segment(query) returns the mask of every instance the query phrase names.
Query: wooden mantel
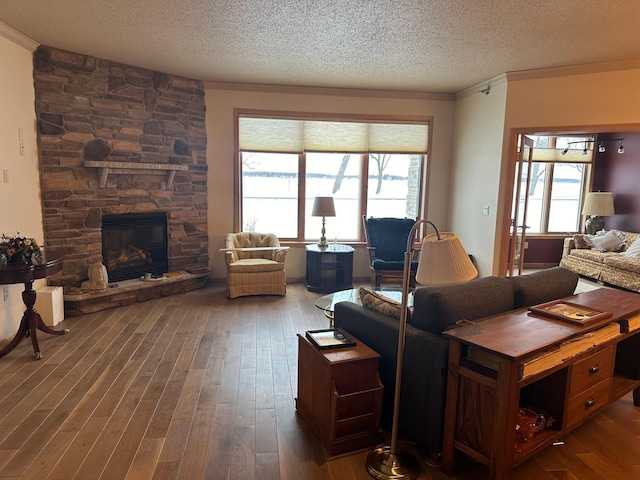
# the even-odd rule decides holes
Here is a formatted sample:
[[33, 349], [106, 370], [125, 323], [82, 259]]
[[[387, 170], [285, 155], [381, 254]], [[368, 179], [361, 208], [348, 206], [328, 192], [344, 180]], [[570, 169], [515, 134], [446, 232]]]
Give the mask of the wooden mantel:
[[164, 174], [166, 171], [166, 189], [172, 188], [176, 171], [186, 171], [189, 167], [186, 165], [175, 165], [169, 164], [147, 163], [114, 162], [112, 161], [84, 161], [84, 166], [99, 169], [99, 188], [105, 188], [109, 173], [120, 174], [132, 174], [139, 173], [139, 170], [146, 170], [151, 174], [155, 173]]

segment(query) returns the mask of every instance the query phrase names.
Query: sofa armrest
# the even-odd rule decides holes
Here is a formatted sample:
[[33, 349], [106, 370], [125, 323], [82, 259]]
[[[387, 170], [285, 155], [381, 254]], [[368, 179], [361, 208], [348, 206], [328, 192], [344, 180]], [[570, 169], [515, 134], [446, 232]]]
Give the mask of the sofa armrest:
[[563, 246], [562, 259], [566, 258], [569, 254], [572, 249], [575, 249], [575, 243], [573, 237], [566, 237], [563, 242]]

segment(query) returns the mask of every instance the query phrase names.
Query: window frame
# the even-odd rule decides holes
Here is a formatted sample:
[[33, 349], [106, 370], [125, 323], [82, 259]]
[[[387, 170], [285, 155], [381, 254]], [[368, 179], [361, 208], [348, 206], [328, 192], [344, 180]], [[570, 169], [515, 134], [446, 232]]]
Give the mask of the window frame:
[[[584, 217], [578, 213], [577, 223], [578, 227], [578, 231], [549, 231], [550, 212], [552, 205], [552, 193], [555, 168], [556, 164], [571, 164], [580, 163], [584, 164], [584, 169], [579, 200], [581, 204], [587, 191], [591, 182], [592, 172], [594, 160], [594, 151], [591, 150], [589, 161], [580, 162], [562, 161], [549, 161], [545, 162], [539, 161], [533, 163], [546, 163], [546, 168], [542, 199], [542, 203], [540, 213], [540, 223], [542, 228], [537, 232], [527, 233], [527, 237], [531, 238], [542, 237], [566, 237], [566, 233], [576, 233], [580, 231], [584, 223]], [[549, 137], [549, 148], [553, 149], [557, 149], [557, 138], [562, 138], [575, 139], [579, 141], [586, 137], [591, 137], [591, 134], [577, 134], [565, 135], [561, 134], [547, 135], [540, 133], [525, 134], [531, 136]], [[591, 143], [593, 145], [597, 144], [594, 139], [584, 141], [585, 144]], [[527, 219], [524, 219], [524, 224], [528, 224]], [[583, 150], [576, 147], [574, 150]]]
[[[234, 204], [233, 225], [234, 231], [240, 231], [243, 225], [242, 216], [243, 183], [242, 178], [242, 152], [240, 148], [240, 141], [239, 124], [241, 116], [254, 116], [268, 118], [276, 118], [310, 120], [338, 121], [404, 123], [413, 124], [424, 124], [427, 129], [427, 151], [422, 154], [411, 153], [421, 156], [421, 172], [419, 185], [418, 210], [418, 217], [423, 219], [426, 212], [427, 198], [428, 194], [427, 189], [430, 166], [429, 158], [432, 140], [433, 124], [433, 116], [407, 116], [352, 114], [333, 114], [245, 109], [237, 108], [234, 111]], [[298, 153], [298, 237], [294, 239], [281, 239], [282, 245], [301, 246], [310, 243], [304, 237], [305, 228], [306, 194], [306, 152]], [[369, 154], [378, 152], [359, 153], [345, 152], [360, 156], [360, 172], [359, 211], [367, 215], [368, 181], [362, 179], [368, 179], [369, 171]], [[366, 244], [362, 222], [358, 221], [356, 240], [347, 240], [343, 243], [354, 245], [362, 245]]]

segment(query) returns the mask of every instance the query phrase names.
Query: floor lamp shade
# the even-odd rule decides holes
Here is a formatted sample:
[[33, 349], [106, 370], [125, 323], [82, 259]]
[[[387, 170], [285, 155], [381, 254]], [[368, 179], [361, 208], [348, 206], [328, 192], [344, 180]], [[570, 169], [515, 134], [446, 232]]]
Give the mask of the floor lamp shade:
[[416, 275], [416, 282], [425, 285], [445, 285], [468, 282], [477, 276], [477, 271], [456, 235], [448, 232], [438, 234], [432, 234], [424, 237], [420, 254], [420, 259]]

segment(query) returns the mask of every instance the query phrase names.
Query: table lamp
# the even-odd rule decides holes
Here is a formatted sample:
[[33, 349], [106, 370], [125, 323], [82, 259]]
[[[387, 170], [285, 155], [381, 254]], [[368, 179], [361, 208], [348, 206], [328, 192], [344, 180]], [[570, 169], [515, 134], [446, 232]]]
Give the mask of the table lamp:
[[586, 195], [584, 204], [582, 210], [582, 215], [587, 215], [591, 216], [585, 221], [585, 226], [588, 234], [594, 234], [598, 231], [604, 229], [604, 221], [602, 217], [603, 216], [615, 215], [613, 200], [613, 196], [612, 192], [588, 192]]
[[327, 247], [328, 243], [325, 235], [326, 231], [325, 226], [325, 217], [335, 217], [336, 215], [333, 197], [315, 197], [312, 213], [311, 215], [314, 217], [322, 217], [322, 224], [321, 237], [318, 243], [319, 247]]
[[422, 285], [448, 285], [467, 282], [476, 277], [477, 271], [456, 235], [448, 232], [440, 233], [435, 225], [428, 220], [417, 220], [409, 234], [404, 259], [403, 277], [396, 368], [393, 415], [390, 445], [385, 445], [369, 452], [366, 459], [366, 467], [369, 474], [378, 480], [399, 479], [413, 480], [419, 476], [421, 466], [414, 457], [397, 449], [398, 426], [402, 369], [407, 316], [411, 261], [414, 251], [414, 240], [418, 226], [424, 223], [431, 225], [437, 233], [424, 236], [415, 280]]

